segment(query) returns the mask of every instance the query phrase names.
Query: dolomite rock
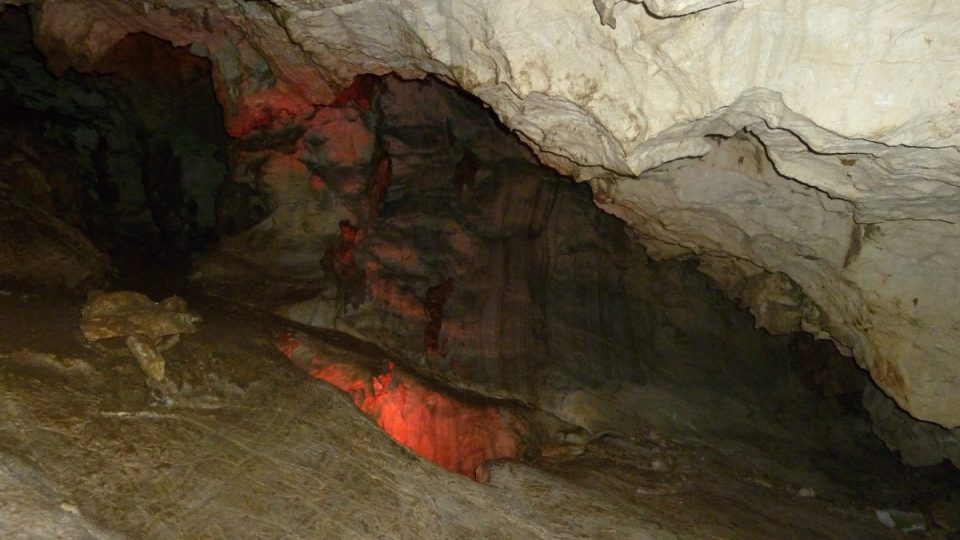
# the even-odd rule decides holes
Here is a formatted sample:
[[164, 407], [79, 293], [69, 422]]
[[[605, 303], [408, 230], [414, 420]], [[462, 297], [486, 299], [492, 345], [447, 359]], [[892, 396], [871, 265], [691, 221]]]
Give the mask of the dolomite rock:
[[[922, 6], [873, 0], [677, 2], [501, 1], [452, 5], [439, 1], [321, 3], [292, 0], [224, 6], [213, 2], [128, 4], [120, 1], [52, 0], [38, 3], [37, 42], [56, 65], [87, 65], [128, 32], [146, 31], [211, 56], [232, 135], [301, 118], [309, 103], [326, 101], [355, 73], [392, 71], [411, 76], [432, 73], [480, 97], [550, 165], [591, 183], [602, 206], [624, 218], [636, 231], [636, 239], [661, 257], [698, 254], [705, 270], [751, 306], [761, 325], [802, 327], [852, 352], [888, 394], [915, 417], [952, 427], [960, 425], [959, 313], [958, 144], [960, 140], [960, 36], [954, 31], [958, 17], [952, 0], [931, 0]], [[746, 132], [747, 141], [729, 138]]]

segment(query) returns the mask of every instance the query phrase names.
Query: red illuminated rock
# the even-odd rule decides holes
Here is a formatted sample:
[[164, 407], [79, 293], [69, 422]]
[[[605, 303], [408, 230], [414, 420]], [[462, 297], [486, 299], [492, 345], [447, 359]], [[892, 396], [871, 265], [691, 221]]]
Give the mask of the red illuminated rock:
[[528, 424], [517, 415], [499, 406], [463, 396], [455, 396], [433, 387], [389, 361], [385, 366], [370, 367], [362, 357], [332, 347], [301, 333], [283, 335], [278, 342], [278, 348], [297, 365], [314, 377], [334, 385], [349, 395], [357, 407], [372, 419], [396, 441], [445, 469], [476, 479], [479, 467], [489, 460], [520, 457], [524, 450], [524, 440], [529, 432]]

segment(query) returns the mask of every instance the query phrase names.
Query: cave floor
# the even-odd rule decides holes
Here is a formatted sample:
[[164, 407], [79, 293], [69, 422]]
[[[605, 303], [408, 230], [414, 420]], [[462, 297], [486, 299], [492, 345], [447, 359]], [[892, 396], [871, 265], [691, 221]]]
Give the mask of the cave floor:
[[[169, 384], [150, 386], [120, 342], [86, 343], [77, 326], [83, 298], [4, 289], [0, 293], [0, 497], [0, 534], [5, 538], [573, 538], [899, 538], [905, 535], [880, 523], [875, 512], [885, 503], [909, 505], [932, 495], [909, 487], [930, 479], [903, 474], [881, 485], [874, 476], [893, 466], [882, 460], [847, 468], [825, 456], [783, 462], [775, 446], [673, 439], [652, 432], [643, 440], [604, 436], [562, 459], [545, 459], [540, 463], [499, 462], [492, 465], [490, 482], [482, 485], [429, 464], [393, 442], [355, 408], [345, 395], [297, 370], [276, 348], [276, 337], [295, 325], [257, 310], [210, 299], [195, 300], [189, 307], [204, 318], [198, 329], [166, 353]], [[336, 334], [316, 332], [315, 337], [337, 340]], [[939, 528], [927, 536], [950, 538]]]

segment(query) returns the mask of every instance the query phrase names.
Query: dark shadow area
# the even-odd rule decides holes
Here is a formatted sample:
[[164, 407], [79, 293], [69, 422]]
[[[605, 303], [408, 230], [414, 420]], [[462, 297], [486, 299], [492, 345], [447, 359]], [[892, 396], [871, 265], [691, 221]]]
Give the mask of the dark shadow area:
[[129, 35], [114, 46], [88, 74], [69, 70], [58, 77], [46, 70], [45, 61], [33, 46], [29, 20], [25, 9], [7, 9], [0, 14], [0, 165], [5, 183], [19, 196], [49, 212], [87, 236], [95, 246], [112, 257], [117, 264], [141, 268], [159, 265], [180, 265], [210, 245], [219, 235], [217, 216], [218, 193], [227, 173], [227, 138], [212, 82], [209, 60], [192, 55], [188, 50], [144, 34]]

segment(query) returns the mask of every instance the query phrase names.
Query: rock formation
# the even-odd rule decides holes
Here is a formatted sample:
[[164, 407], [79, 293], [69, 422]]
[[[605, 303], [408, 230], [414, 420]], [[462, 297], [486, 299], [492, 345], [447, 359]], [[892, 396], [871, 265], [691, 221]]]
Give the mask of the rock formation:
[[[559, 0], [555, 2], [328, 1], [0, 0], [0, 377], [9, 429], [0, 431], [0, 490], [15, 494], [0, 523], [9, 534], [126, 534], [144, 536], [243, 534], [315, 536], [318, 531], [370, 534], [528, 536], [775, 537], [893, 537], [899, 531], [956, 532], [960, 446], [957, 187], [957, 11], [945, 0], [907, 6], [868, 0]], [[135, 289], [82, 299], [65, 289]], [[92, 338], [125, 336], [129, 350], [86, 342]], [[427, 461], [490, 486], [448, 475]], [[411, 511], [425, 518], [402, 530]], [[478, 500], [494, 510], [473, 514]]]
[[[923, 7], [871, 0], [732, 2], [563, 0], [454, 4], [436, 1], [314, 3], [296, 0], [237, 4], [48, 0], [34, 4], [36, 42], [54, 70], [91, 68], [129, 33], [147, 32], [209, 58], [229, 133], [242, 138], [296, 124], [322, 125], [312, 106], [331, 103], [357, 74], [393, 72], [408, 78], [432, 74], [477, 96], [529, 145], [543, 162], [590, 185], [598, 205], [626, 221], [634, 239], [656, 258], [696, 258], [700, 269], [757, 316], [757, 324], [775, 332], [802, 330], [831, 340], [869, 371], [875, 382], [912, 416], [950, 428], [960, 425], [958, 283], [960, 236], [958, 219], [960, 87], [953, 2], [932, 0]], [[271, 161], [277, 171], [309, 177], [307, 168]], [[335, 235], [340, 215], [322, 225], [323, 235]]]

